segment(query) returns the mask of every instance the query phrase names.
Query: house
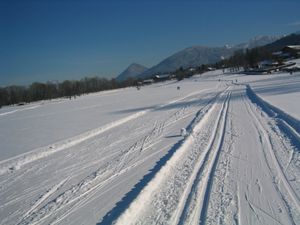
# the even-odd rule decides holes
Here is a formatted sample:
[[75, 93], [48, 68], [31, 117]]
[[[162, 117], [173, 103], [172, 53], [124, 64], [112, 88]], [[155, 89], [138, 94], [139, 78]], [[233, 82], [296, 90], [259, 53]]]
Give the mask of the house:
[[288, 45], [290, 46], [286, 46], [282, 49], [282, 53], [287, 54], [288, 54], [293, 57], [300, 57], [300, 45]]
[[153, 77], [154, 81], [159, 82], [159, 81], [163, 81], [171, 79], [170, 74], [163, 74], [159, 75], [160, 74], [156, 75]]
[[216, 69], [217, 68], [209, 67], [206, 69], [209, 71], [215, 71]]
[[272, 68], [278, 66], [279, 64], [278, 62], [270, 60], [265, 60], [258, 63], [258, 68]]
[[273, 72], [278, 71], [281, 65], [276, 61], [270, 60], [263, 60], [257, 64], [257, 68], [250, 68], [246, 70], [245, 69], [245, 74], [253, 75], [254, 74], [271, 74]]
[[154, 81], [153, 79], [148, 79], [143, 81], [143, 85], [149, 85], [155, 82]]
[[196, 68], [192, 67], [189, 67], [188, 70], [189, 72], [193, 72], [196, 71]]
[[282, 51], [276, 51], [278, 52], [273, 52], [272, 55], [277, 57], [278, 58], [285, 60], [290, 58], [290, 54], [286, 52], [285, 53]]

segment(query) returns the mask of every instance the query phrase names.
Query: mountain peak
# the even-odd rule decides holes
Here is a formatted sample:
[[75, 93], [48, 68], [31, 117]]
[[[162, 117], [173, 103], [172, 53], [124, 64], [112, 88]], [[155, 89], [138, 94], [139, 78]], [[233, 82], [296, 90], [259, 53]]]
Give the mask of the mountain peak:
[[148, 69], [148, 68], [140, 64], [136, 63], [133, 63], [129, 65], [122, 73], [118, 75], [116, 79], [119, 81], [123, 81], [130, 77], [134, 78]]
[[136, 63], [132, 63], [127, 67], [130, 68], [141, 67], [145, 67], [143, 65]]

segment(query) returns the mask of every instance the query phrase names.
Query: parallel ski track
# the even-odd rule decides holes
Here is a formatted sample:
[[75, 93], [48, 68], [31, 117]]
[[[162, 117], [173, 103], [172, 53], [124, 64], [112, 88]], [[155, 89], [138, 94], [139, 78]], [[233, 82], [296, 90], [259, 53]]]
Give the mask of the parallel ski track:
[[[214, 131], [207, 147], [199, 162], [197, 167], [195, 168], [194, 173], [190, 180], [192, 183], [192, 187], [188, 189], [184, 192], [189, 193], [187, 199], [184, 195], [181, 201], [185, 201], [184, 207], [180, 214], [178, 213], [175, 214], [174, 223], [170, 224], [204, 224], [206, 216], [210, 195], [211, 189], [213, 182], [213, 178], [214, 174], [218, 161], [219, 156], [222, 148], [225, 134], [226, 125], [229, 103], [231, 94], [229, 93], [226, 98], [222, 106], [222, 108], [218, 117]], [[188, 217], [190, 214], [190, 218]]]
[[[127, 162], [129, 155], [136, 151], [144, 151], [159, 142], [159, 136], [161, 138], [162, 130], [176, 122], [176, 121], [187, 117], [194, 113], [189, 111], [181, 113], [181, 111], [185, 111], [189, 106], [187, 105], [173, 114], [175, 115], [170, 117], [166, 120], [156, 125], [149, 135], [146, 136], [136, 143], [126, 152], [121, 153], [118, 166], [114, 168], [114, 174], [107, 174], [108, 169], [100, 168], [77, 185], [66, 191], [50, 202], [45, 204], [42, 208], [35, 210], [38, 207], [34, 207], [27, 212], [21, 220], [19, 224], [37, 224], [42, 222], [54, 213], [55, 211], [67, 208], [53, 223], [59, 222], [77, 208], [82, 206], [90, 200], [88, 196], [92, 196], [96, 192], [105, 187], [113, 180], [119, 176], [140, 165], [145, 162], [149, 158], [165, 150], [165, 148], [160, 151], [152, 153], [147, 157], [137, 161], [129, 166], [124, 166], [127, 164], [121, 162], [125, 160]], [[208, 100], [208, 105], [211, 104], [211, 100]], [[196, 94], [191, 94], [188, 96], [192, 96]], [[218, 94], [214, 97], [211, 98], [214, 99]], [[207, 105], [202, 107], [204, 108], [207, 106]], [[170, 146], [166, 146], [167, 149]], [[42, 200], [39, 204], [41, 205]], [[186, 97], [182, 99], [188, 98]]]
[[[228, 90], [225, 96], [219, 97], [217, 100], [224, 99], [220, 111], [216, 103], [208, 109], [201, 119], [194, 128], [191, 135], [187, 138], [183, 144], [166, 164], [147, 185], [136, 199], [132, 202], [127, 210], [117, 219], [116, 224], [143, 224], [147, 223], [147, 218], [158, 224], [163, 223], [167, 221], [171, 224], [175, 224], [179, 222], [181, 216], [184, 216], [184, 209], [189, 207], [191, 202], [191, 197], [195, 192], [197, 195], [197, 206], [194, 212], [200, 212], [199, 216], [194, 216], [193, 221], [200, 221], [205, 215], [206, 209], [203, 205], [204, 202], [208, 201], [212, 182], [212, 177], [217, 163], [217, 159], [222, 146], [222, 142], [225, 134], [226, 119], [230, 95]], [[209, 143], [204, 151], [200, 150], [197, 141], [199, 141], [197, 134], [204, 128], [203, 125], [209, 122], [214, 124], [212, 129], [212, 134], [210, 134], [211, 130], [201, 131], [206, 133], [209, 137]], [[144, 206], [150, 204], [153, 206], [162, 204], [161, 215], [150, 215], [156, 212], [147, 211]], [[177, 164], [187, 158], [189, 162], [188, 164], [190, 168], [177, 171]], [[161, 195], [158, 193], [166, 188], [162, 187], [170, 183], [176, 182], [177, 187], [170, 186], [170, 193], [163, 191]], [[175, 210], [171, 204], [166, 205], [160, 197], [166, 198], [177, 204]], [[177, 176], [179, 180], [165, 180], [165, 178], [173, 177], [174, 173], [183, 173], [181, 178], [180, 174]], [[198, 178], [204, 169], [206, 175], [201, 181], [200, 185]], [[188, 183], [181, 182], [180, 179], [186, 177], [189, 176]], [[201, 186], [201, 189], [199, 193], [195, 189]], [[210, 117], [215, 113], [217, 117]], [[174, 199], [180, 196], [182, 196], [181, 199]], [[182, 189], [182, 193], [177, 192]], [[185, 185], [184, 189], [180, 186]], [[166, 218], [168, 220], [160, 220]]]
[[191, 93], [185, 96], [169, 102], [158, 106], [153, 109], [142, 110], [138, 112], [103, 126], [95, 129], [76, 136], [63, 141], [59, 142], [22, 154], [0, 162], [0, 175], [16, 170], [18, 170], [23, 166], [27, 164], [46, 157], [55, 153], [72, 147], [92, 138], [112, 129], [131, 121], [140, 117], [152, 111], [164, 108], [188, 98], [198, 95], [203, 92], [207, 91], [207, 89], [203, 89], [203, 90]]

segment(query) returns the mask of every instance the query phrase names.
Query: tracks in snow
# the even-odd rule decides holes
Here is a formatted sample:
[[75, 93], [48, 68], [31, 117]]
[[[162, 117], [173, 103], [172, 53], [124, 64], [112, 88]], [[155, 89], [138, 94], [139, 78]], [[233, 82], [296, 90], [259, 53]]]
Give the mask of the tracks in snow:
[[[185, 96], [171, 101], [165, 104], [160, 105], [153, 108], [149, 109], [142, 110], [138, 112], [105, 125], [87, 132], [81, 134], [71, 138], [43, 147], [37, 149], [14, 157], [6, 160], [0, 161], [0, 175], [17, 170], [18, 170], [26, 164], [31, 163], [35, 161], [49, 156], [53, 154], [77, 145], [83, 142], [119, 126], [138, 118], [152, 111], [162, 109], [172, 105], [183, 100], [192, 97], [190, 96], [195, 96], [207, 90], [205, 89], [203, 90], [191, 93]], [[36, 107], [37, 106], [31, 107], [29, 109]]]
[[[217, 119], [217, 122], [211, 138], [203, 156], [199, 164], [200, 168], [196, 168], [197, 173], [194, 179], [194, 175], [192, 178], [193, 184], [183, 210], [180, 216], [179, 224], [204, 224], [205, 222], [208, 206], [213, 180], [214, 173], [217, 165], [219, 156], [223, 145], [225, 133], [228, 110], [231, 93], [229, 93], [226, 98], [224, 102], [220, 113]], [[176, 223], [178, 221], [177, 216]]]
[[[299, 142], [299, 122], [295, 119], [265, 102], [254, 93], [248, 85], [247, 88], [247, 93], [249, 98], [252, 102], [248, 101], [244, 101], [246, 107], [251, 115], [258, 132], [261, 139], [265, 161], [269, 171], [275, 185], [274, 186], [278, 193], [290, 217], [289, 224], [297, 224], [300, 219], [300, 196], [294, 188], [291, 182], [290, 176], [287, 172], [287, 167], [290, 166], [295, 151], [299, 151], [300, 147]], [[288, 159], [288, 166], [285, 165], [284, 158], [282, 153], [287, 154], [292, 151], [291, 158]], [[299, 167], [293, 166], [297, 168], [293, 172], [293, 176], [299, 177], [300, 173]], [[262, 110], [260, 114], [257, 114], [257, 110]]]
[[[192, 223], [198, 223], [204, 220], [207, 208], [206, 208], [209, 198], [213, 175], [221, 148], [225, 132], [227, 112], [231, 93], [228, 89], [217, 99], [215, 103], [206, 109], [203, 114], [198, 115], [199, 117], [190, 134], [172, 157], [159, 171], [130, 205], [128, 209], [117, 219], [116, 224], [169, 224], [174, 224], [189, 221]], [[102, 221], [103, 224], [109, 221]]]
[[[257, 155], [253, 153], [249, 154], [254, 158], [258, 156], [257, 161], [263, 170], [263, 177], [256, 168], [250, 168], [256, 165], [251, 163], [251, 158], [247, 159], [247, 152], [243, 153], [244, 159], [231, 155], [221, 157], [223, 163], [233, 157], [238, 161], [247, 160], [237, 165], [248, 164], [243, 169], [246, 174], [250, 175], [248, 184], [242, 183], [239, 188], [239, 177], [233, 181], [229, 181], [227, 176], [221, 181], [219, 177], [214, 177], [222, 151], [226, 133], [228, 110], [231, 94], [230, 90], [225, 91], [216, 101], [213, 105], [200, 115], [191, 133], [173, 155], [130, 203], [123, 212], [118, 215], [105, 217], [99, 225], [110, 224], [199, 224], [209, 224], [213, 221], [221, 223], [223, 221], [239, 224], [243, 221], [252, 224], [254, 217], [259, 222], [267, 221], [281, 225], [283, 220], [290, 224], [296, 224], [299, 219], [299, 198], [286, 175], [275, 153], [282, 144], [276, 143], [281, 133], [276, 133], [276, 124], [269, 123], [270, 118], [264, 117], [264, 112], [256, 107], [257, 102], [250, 102], [251, 96], [245, 96], [243, 88], [239, 106], [244, 108], [243, 112], [247, 109], [250, 117], [244, 117], [253, 120], [255, 131], [258, 135], [253, 137], [257, 146]], [[218, 208], [210, 208], [212, 199], [214, 206], [219, 201], [212, 192], [214, 181], [219, 181], [224, 185], [234, 182], [238, 182], [234, 185], [230, 184], [231, 189], [221, 188], [223, 192], [219, 194], [229, 207], [225, 210], [222, 205], [217, 205]], [[259, 197], [253, 196], [256, 187], [260, 195], [267, 191], [268, 187], [272, 187], [271, 195], [267, 197], [267, 203], [260, 203]], [[246, 221], [242, 216], [247, 206], [254, 215], [248, 215]], [[219, 210], [218, 220], [212, 220], [212, 216], [216, 213], [211, 211]], [[269, 205], [274, 194], [276, 206]], [[235, 169], [225, 168], [225, 174]], [[226, 144], [225, 148], [231, 148], [232, 143]], [[242, 146], [234, 146], [243, 152]], [[268, 180], [261, 179], [268, 174]], [[230, 142], [234, 140], [228, 137]], [[241, 197], [240, 193], [245, 193]]]
[[[149, 153], [147, 156], [141, 157], [142, 153], [149, 150], [160, 141], [165, 133], [165, 129], [179, 121], [192, 115], [198, 110], [198, 107], [191, 108], [190, 103], [185, 103], [183, 107], [180, 108], [166, 118], [167, 119], [158, 120], [148, 134], [142, 137], [128, 148], [124, 148], [122, 151], [114, 153], [110, 161], [104, 164], [81, 181], [54, 198], [46, 200], [46, 197], [41, 197], [25, 214], [20, 220], [20, 224], [33, 224], [47, 222], [55, 213], [56, 217], [56, 220], [51, 219], [52, 223], [57, 223], [76, 210], [86, 204], [91, 200], [90, 197], [101, 190], [103, 191], [117, 178], [131, 170], [141, 165], [150, 158], [162, 151], [166, 151], [166, 148], [170, 148], [170, 146], [166, 146], [162, 149]], [[200, 106], [204, 105], [204, 109], [211, 107], [213, 101], [217, 98], [215, 93], [205, 95], [208, 99], [202, 100]], [[195, 96], [195, 92], [187, 96], [193, 97], [188, 100], [194, 100]], [[49, 196], [47, 193], [41, 196]], [[166, 107], [170, 105], [168, 104], [163, 106]], [[184, 100], [187, 97], [180, 99]], [[172, 104], [176, 102], [173, 101]]]
[[[290, 149], [283, 148], [280, 144], [284, 138], [276, 126], [286, 123], [287, 135], [293, 139], [298, 135], [297, 130], [283, 118], [266, 113], [255, 105], [260, 105], [253, 96], [245, 95], [245, 89], [242, 90], [242, 98], [238, 99], [237, 107], [244, 107], [239, 111], [248, 115], [242, 116], [238, 114], [238, 118], [246, 118], [253, 127], [247, 128], [255, 143], [254, 149], [246, 148], [250, 150], [261, 151], [256, 158], [259, 163], [264, 163], [264, 177], [267, 173], [268, 182], [261, 175], [257, 180], [252, 173], [258, 171], [251, 159], [252, 154], [232, 155], [237, 153], [227, 149], [231, 148], [233, 138], [227, 135], [232, 126], [229, 121], [239, 125], [239, 133], [243, 128], [233, 116], [234, 110], [229, 111], [235, 102], [230, 103], [231, 99], [235, 98], [232, 86], [216, 96], [208, 95], [206, 100], [197, 105], [192, 109], [189, 104], [180, 105], [179, 109], [171, 110], [172, 114], [164, 118], [157, 117], [147, 124], [154, 124], [152, 128], [148, 127], [145, 133], [145, 123], [128, 123], [130, 132], [125, 139], [121, 138], [117, 141], [118, 145], [128, 144], [119, 151], [111, 152], [114, 145], [102, 147], [101, 152], [106, 152], [105, 159], [97, 159], [91, 162], [95, 167], [85, 176], [66, 185], [73, 177], [64, 177], [55, 185], [49, 186], [39, 198], [32, 202], [19, 219], [19, 224], [62, 223], [68, 221], [70, 214], [79, 212], [81, 208], [97, 197], [110, 193], [110, 190], [127, 181], [134, 172], [150, 158], [163, 152], [169, 151], [165, 157], [157, 162], [157, 170], [152, 169], [150, 178], [145, 175], [141, 182], [140, 189], [135, 187], [126, 195], [129, 200], [117, 205], [114, 209], [121, 212], [115, 215], [108, 213], [99, 224], [101, 225], [113, 223], [122, 224], [215, 224], [213, 222], [239, 224], [245, 221], [243, 217], [245, 208], [250, 207], [249, 214], [253, 213], [257, 221], [272, 221], [279, 224], [290, 214], [290, 224], [296, 224], [300, 210], [299, 205], [299, 197], [286, 173], [287, 168], [291, 167], [295, 158], [292, 153], [287, 164], [281, 162], [281, 158], [277, 156], [277, 150], [282, 147], [282, 151]], [[179, 121], [196, 113], [200, 106], [200, 110], [188, 128], [189, 134], [184, 140], [176, 143], [173, 147], [166, 145], [160, 149], [154, 148], [166, 135], [168, 128]], [[257, 196], [263, 195], [270, 186], [278, 193], [275, 201], [278, 205], [269, 207], [257, 200]], [[232, 178], [232, 170], [240, 167], [223, 169], [221, 163], [230, 168], [234, 160], [239, 163], [244, 174], [251, 179], [239, 183], [242, 178], [238, 177]], [[84, 150], [91, 147], [91, 152], [101, 142], [91, 139], [81, 142]], [[64, 169], [64, 174], [74, 169], [74, 173], [81, 172], [77, 164]], [[193, 93], [188, 96], [190, 101], [194, 100], [198, 96]], [[168, 107], [176, 102], [173, 102], [159, 107]], [[216, 194], [216, 185], [222, 193]], [[223, 187], [230, 182], [231, 188]], [[256, 187], [259, 194], [253, 194]], [[228, 208], [235, 208], [228, 214]], [[8, 188], [3, 180], [3, 188]], [[228, 207], [220, 202], [225, 201]], [[126, 121], [119, 125], [127, 125]], [[225, 176], [220, 180], [220, 174]], [[145, 117], [137, 116], [140, 120]], [[279, 206], [280, 214], [276, 211]], [[218, 211], [215, 215], [212, 211]], [[252, 214], [248, 218], [253, 219]], [[144, 134], [139, 135], [142, 130]], [[54, 156], [52, 160], [58, 159]], [[214, 215], [218, 216], [213, 220]]]

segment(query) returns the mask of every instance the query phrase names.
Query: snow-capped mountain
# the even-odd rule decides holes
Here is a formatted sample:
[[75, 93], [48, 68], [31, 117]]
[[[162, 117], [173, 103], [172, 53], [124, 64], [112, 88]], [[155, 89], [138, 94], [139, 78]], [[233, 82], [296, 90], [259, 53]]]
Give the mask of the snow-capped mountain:
[[214, 63], [221, 60], [223, 56], [224, 58], [228, 57], [233, 53], [233, 49], [228, 48], [224, 47], [215, 47], [197, 46], [193, 46], [180, 51], [168, 57], [156, 65], [151, 68], [140, 75], [141, 77], [145, 77], [153, 75], [155, 73], [160, 73], [171, 72], [181, 67], [200, 66], [198, 65], [205, 64]]
[[249, 48], [249, 49], [266, 45], [271, 43], [283, 37], [284, 36], [257, 36], [244, 43], [242, 43], [235, 46], [233, 47], [240, 49], [245, 49]]
[[[192, 46], [182, 50], [166, 58], [160, 62], [156, 65], [146, 70], [144, 69], [146, 68], [137, 64], [133, 64], [117, 77], [117, 80], [124, 80], [129, 77], [135, 77], [146, 78], [151, 76], [157, 73], [165, 73], [172, 72], [181, 67], [186, 68], [192, 66], [199, 66], [202, 64], [208, 64], [215, 63], [223, 59], [231, 56], [236, 50], [240, 49], [253, 48], [269, 44], [281, 38], [280, 36], [258, 36], [251, 39], [247, 42], [236, 45], [228, 45], [228, 44], [223, 47]], [[142, 71], [139, 74], [138, 71]]]
[[156, 65], [139, 75], [141, 77], [147, 77], [157, 73], [173, 72], [180, 67], [199, 66], [202, 64], [208, 64], [217, 62], [232, 55], [236, 50], [241, 49], [252, 48], [262, 46], [273, 42], [281, 38], [277, 36], [258, 36], [245, 43], [239, 44], [235, 46], [226, 45], [223, 47], [216, 47], [196, 46], [190, 47], [180, 51], [165, 59]]

